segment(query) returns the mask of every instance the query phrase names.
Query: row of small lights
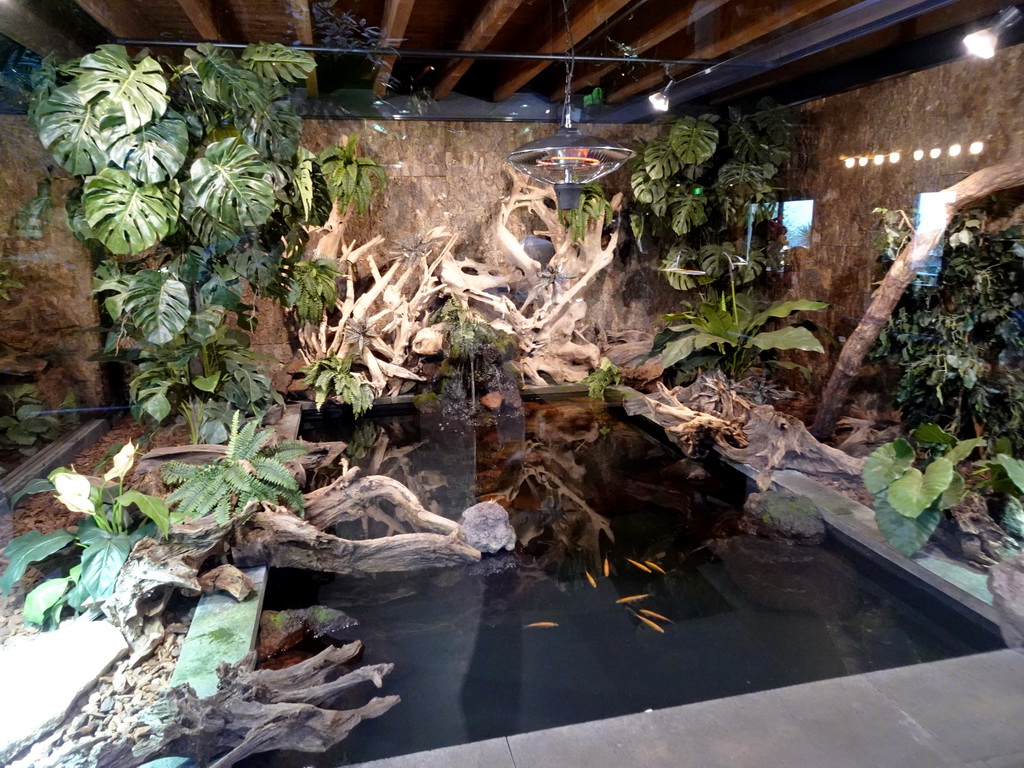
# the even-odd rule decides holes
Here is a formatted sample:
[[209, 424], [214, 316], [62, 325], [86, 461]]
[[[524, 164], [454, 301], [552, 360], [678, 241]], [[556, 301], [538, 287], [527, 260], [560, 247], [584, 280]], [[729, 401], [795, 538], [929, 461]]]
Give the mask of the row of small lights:
[[[858, 165], [863, 167], [872, 162], [876, 165], [882, 165], [887, 160], [894, 164], [899, 162], [902, 156], [900, 152], [896, 151], [887, 154], [878, 154], [871, 156], [848, 157], [842, 158], [844, 165], [848, 168], [853, 168]], [[980, 155], [984, 150], [985, 146], [983, 142], [977, 141], [970, 144], [967, 151], [972, 155]], [[956, 157], [962, 154], [963, 149], [960, 144], [954, 144], [949, 147], [947, 153], [949, 157]], [[914, 151], [912, 156], [915, 161], [921, 161], [926, 155], [925, 150], [919, 149]], [[943, 153], [942, 149], [934, 148], [927, 153], [931, 159], [938, 159]]]

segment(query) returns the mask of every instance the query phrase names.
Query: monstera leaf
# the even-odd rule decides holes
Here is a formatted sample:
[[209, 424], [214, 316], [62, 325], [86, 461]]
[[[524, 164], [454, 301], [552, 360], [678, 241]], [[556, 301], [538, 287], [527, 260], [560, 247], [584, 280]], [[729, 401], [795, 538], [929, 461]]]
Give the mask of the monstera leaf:
[[178, 197], [172, 190], [156, 185], [139, 185], [124, 170], [107, 168], [86, 180], [82, 200], [85, 216], [93, 235], [113, 253], [121, 255], [138, 253], [154, 245], [176, 229], [179, 206]]
[[308, 53], [278, 44], [259, 43], [248, 46], [242, 54], [240, 65], [267, 79], [275, 79], [287, 82], [294, 82], [305, 80], [314, 70], [316, 66], [315, 61]]
[[301, 119], [297, 114], [282, 89], [274, 95], [281, 97], [267, 102], [265, 106], [248, 110], [235, 110], [234, 121], [242, 139], [257, 150], [264, 158], [293, 158], [298, 147], [301, 131]]
[[121, 115], [112, 116], [103, 121], [110, 143], [107, 152], [111, 161], [126, 171], [137, 181], [150, 184], [160, 183], [174, 177], [184, 162], [189, 145], [187, 126], [183, 118], [172, 111], [168, 111], [164, 118], [131, 131]]
[[695, 118], [691, 116], [685, 117], [673, 124], [669, 134], [669, 143], [681, 162], [686, 165], [695, 165], [703, 163], [711, 158], [718, 146], [719, 134], [718, 130], [713, 124], [713, 116], [704, 115], [699, 118]]
[[35, 114], [39, 137], [61, 166], [75, 176], [90, 175], [107, 165], [108, 160], [103, 148], [107, 141], [100, 127], [101, 113], [95, 104], [85, 103], [74, 86], [66, 86], [55, 91], [40, 103]]
[[93, 233], [111, 252], [121, 255], [138, 253], [156, 244], [175, 229], [178, 215], [178, 198], [172, 191], [155, 185], [139, 185], [123, 169], [107, 168], [86, 181], [82, 200], [87, 221]]
[[694, 194], [690, 192], [678, 193], [674, 192], [668, 197], [668, 204], [672, 207], [673, 211], [671, 226], [673, 231], [680, 236], [684, 235], [707, 221], [706, 205], [707, 201], [706, 196]]
[[254, 149], [235, 137], [211, 144], [207, 149], [204, 157], [197, 160], [191, 167], [191, 182], [187, 191], [188, 206], [201, 209], [220, 224], [237, 232], [247, 227], [259, 226], [266, 222], [273, 210], [275, 203], [274, 190], [266, 178], [270, 169]]
[[77, 80], [77, 87], [82, 99], [88, 102], [98, 96], [103, 95], [100, 105], [106, 111], [115, 111], [123, 115], [128, 130], [133, 131], [163, 115], [167, 107], [167, 81], [159, 64], [149, 56], [136, 64], [131, 59], [122, 45], [101, 45], [95, 53], [84, 56], [81, 60], [79, 67], [81, 73]]
[[134, 275], [125, 298], [124, 310], [149, 341], [155, 344], [167, 344], [184, 329], [191, 315], [188, 290], [184, 284], [165, 272], [153, 270], [144, 270]]
[[202, 85], [202, 94], [206, 99], [229, 107], [247, 110], [257, 110], [265, 107], [269, 99], [266, 82], [253, 72], [239, 66], [233, 54], [229, 51], [204, 43], [185, 53]]

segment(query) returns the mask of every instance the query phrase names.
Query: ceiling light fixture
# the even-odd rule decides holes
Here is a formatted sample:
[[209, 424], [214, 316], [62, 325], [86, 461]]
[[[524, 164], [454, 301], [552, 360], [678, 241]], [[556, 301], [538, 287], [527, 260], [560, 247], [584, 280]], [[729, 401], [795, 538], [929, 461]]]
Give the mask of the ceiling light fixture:
[[554, 185], [558, 209], [564, 210], [578, 208], [584, 185], [615, 171], [636, 152], [613, 141], [585, 135], [572, 125], [571, 95], [575, 53], [569, 18], [568, 0], [562, 0], [568, 43], [562, 125], [554, 136], [535, 140], [512, 151], [506, 158], [514, 167], [533, 178]]
[[1002, 11], [996, 18], [994, 23], [989, 27], [967, 35], [962, 39], [969, 54], [986, 59], [993, 58], [999, 40], [999, 36], [1021, 21], [1024, 16], [1016, 6], [1010, 6]]
[[668, 93], [670, 89], [675, 82], [671, 77], [668, 66], [666, 64], [665, 71], [668, 82], [662, 89], [649, 95], [648, 99], [655, 110], [663, 112], [668, 111], [670, 104]]

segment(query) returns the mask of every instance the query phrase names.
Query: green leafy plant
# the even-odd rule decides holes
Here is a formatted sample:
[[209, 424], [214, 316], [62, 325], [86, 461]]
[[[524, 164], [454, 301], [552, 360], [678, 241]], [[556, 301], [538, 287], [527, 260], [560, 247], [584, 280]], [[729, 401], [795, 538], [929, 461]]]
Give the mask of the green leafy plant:
[[[57, 624], [65, 605], [79, 612], [89, 601], [100, 602], [111, 595], [117, 578], [134, 544], [143, 537], [157, 532], [166, 535], [175, 518], [161, 499], [136, 491], [124, 489], [124, 478], [134, 461], [135, 447], [130, 441], [113, 457], [111, 467], [101, 479], [92, 479], [63, 467], [50, 474], [49, 480], [58, 500], [71, 511], [84, 515], [75, 532], [59, 530], [46, 534], [33, 531], [13, 539], [3, 553], [10, 563], [0, 582], [0, 591], [6, 595], [30, 565], [44, 560], [73, 544], [81, 548], [80, 562], [66, 569], [67, 576], [48, 579], [37, 586], [26, 596], [24, 614], [25, 622], [50, 626]], [[142, 519], [148, 519], [149, 523], [140, 526]]]
[[821, 344], [808, 329], [796, 325], [769, 331], [762, 330], [771, 320], [785, 318], [799, 311], [814, 311], [828, 307], [826, 303], [802, 300], [778, 302], [759, 312], [753, 295], [735, 294], [730, 297], [723, 296], [716, 302], [700, 302], [693, 309], [662, 317], [669, 325], [656, 336], [653, 353], [660, 353], [665, 368], [675, 367], [680, 373], [691, 374], [699, 368], [719, 368], [734, 379], [741, 379], [754, 364], [763, 363], [771, 366], [807, 371], [804, 367], [795, 363], [767, 358], [765, 354], [780, 350], [795, 349], [823, 353]]
[[579, 382], [588, 385], [588, 394], [591, 399], [604, 400], [605, 390], [610, 386], [616, 386], [622, 382], [622, 373], [620, 368], [606, 358], [602, 358], [598, 368]]
[[611, 225], [613, 210], [600, 184], [593, 182], [584, 186], [578, 206], [573, 209], [560, 211], [559, 216], [561, 221], [568, 226], [571, 239], [576, 242], [582, 241], [589, 226], [594, 222], [603, 222], [603, 226]]
[[[68, 421], [52, 411], [42, 402], [35, 384], [27, 383], [0, 387], [0, 445], [7, 445], [16, 447], [24, 453], [32, 453], [43, 444], [51, 441], [69, 426]], [[69, 394], [62, 404], [62, 408], [72, 408], [74, 404], [74, 396]]]
[[319, 411], [325, 402], [331, 398], [350, 405], [357, 419], [372, 408], [374, 396], [372, 388], [362, 378], [351, 372], [352, 357], [341, 358], [333, 356], [316, 361], [302, 369], [305, 386], [314, 392], [316, 406]]
[[[253, 307], [242, 300], [249, 292], [287, 304], [297, 302], [303, 319], [317, 321], [333, 304], [336, 269], [304, 256], [309, 229], [325, 224], [334, 203], [364, 212], [387, 178], [379, 164], [356, 156], [356, 138], [317, 156], [300, 146], [301, 122], [289, 99], [289, 86], [308, 77], [316, 63], [307, 53], [277, 44], [253, 44], [238, 53], [206, 43], [186, 51], [182, 64], [159, 61], [143, 53], [134, 58], [120, 45], [104, 45], [83, 58], [63, 64], [43, 63], [36, 72], [29, 117], [43, 144], [80, 185], [67, 194], [66, 219], [75, 236], [111, 256], [98, 267], [93, 290], [101, 297], [110, 323], [103, 359], [139, 365], [128, 381], [136, 416], [156, 425], [173, 414], [185, 416], [193, 440], [224, 441], [230, 412], [237, 407], [256, 417], [275, 399], [267, 376], [257, 373], [258, 358], [249, 351], [246, 336], [217, 331], [230, 313], [241, 331], [250, 331], [255, 322]], [[161, 387], [157, 376], [168, 374], [168, 387]]]
[[917, 447], [904, 438], [882, 445], [866, 458], [862, 474], [864, 485], [874, 498], [873, 504], [879, 529], [894, 548], [908, 557], [924, 546], [938, 525], [943, 511], [950, 509], [963, 500], [966, 490], [964, 479], [957, 471], [957, 465], [966, 460], [975, 449], [984, 444], [984, 439], [958, 440], [934, 424], [920, 426], [913, 434]]
[[[1024, 230], [1016, 226], [993, 234], [984, 230], [988, 218], [1001, 215], [1005, 206], [997, 200], [986, 209], [969, 210], [955, 217], [931, 263], [905, 293], [872, 352], [872, 359], [885, 361], [900, 373], [893, 397], [907, 423], [912, 426], [932, 422], [946, 423], [953, 434], [976, 434], [975, 429], [983, 430], [990, 439], [1006, 437], [1015, 453], [1024, 451], [1024, 276]], [[877, 242], [884, 259], [904, 242], [910, 233], [910, 218], [901, 212], [882, 211]]]
[[185, 518], [203, 517], [212, 514], [221, 525], [238, 516], [250, 501], [263, 501], [286, 504], [300, 514], [304, 511], [304, 502], [298, 483], [285, 464], [306, 454], [307, 449], [300, 443], [291, 440], [271, 445], [275, 432], [271, 429], [259, 430], [257, 421], [249, 421], [239, 429], [239, 412], [235, 411], [232, 418], [230, 434], [225, 455], [215, 463], [197, 466], [177, 461], [167, 462], [161, 474], [168, 485], [176, 487], [165, 501]]

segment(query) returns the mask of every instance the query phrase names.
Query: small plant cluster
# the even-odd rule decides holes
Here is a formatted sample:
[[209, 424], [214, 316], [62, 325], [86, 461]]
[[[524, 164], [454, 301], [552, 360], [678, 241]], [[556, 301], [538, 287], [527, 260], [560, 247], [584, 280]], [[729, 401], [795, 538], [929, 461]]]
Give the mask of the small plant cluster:
[[33, 531], [13, 539], [3, 553], [10, 563], [0, 581], [0, 591], [6, 595], [30, 565], [44, 561], [62, 570], [67, 575], [46, 579], [26, 595], [23, 615], [26, 622], [51, 627], [57, 625], [66, 606], [78, 612], [89, 605], [102, 602], [111, 595], [118, 575], [134, 544], [143, 537], [158, 533], [166, 535], [171, 524], [179, 519], [159, 498], [124, 488], [124, 478], [134, 462], [135, 448], [129, 441], [113, 458], [111, 466], [101, 479], [88, 477], [71, 469], [59, 468], [49, 475], [49, 480], [35, 483], [29, 491], [55, 490], [57, 500], [70, 510], [84, 516], [75, 530], [59, 530], [46, 534]]
[[[60, 413], [55, 413], [44, 404], [35, 385], [29, 383], [0, 387], [0, 445], [11, 446], [26, 454], [31, 454], [60, 435], [70, 424], [69, 418]], [[68, 411], [74, 408], [75, 398], [70, 392], [60, 404], [59, 411]]]
[[[947, 424], [954, 435], [978, 425], [991, 438], [1005, 437], [1017, 452], [1024, 451], [1024, 263], [1024, 229], [1013, 227], [994, 234], [983, 231], [990, 213], [982, 209], [959, 213], [941, 240], [941, 260], [907, 290], [872, 352], [873, 360], [884, 360], [898, 370], [901, 376], [893, 397], [910, 427], [932, 422]], [[900, 248], [910, 236], [910, 220], [903, 212], [882, 211], [877, 242], [884, 257]]]
[[620, 385], [623, 378], [621, 369], [607, 358], [602, 358], [597, 369], [579, 382], [588, 386], [588, 394], [591, 399], [600, 400], [605, 400], [605, 391], [608, 387]]
[[373, 407], [374, 391], [366, 381], [351, 371], [352, 357], [341, 358], [336, 355], [316, 361], [303, 368], [304, 385], [314, 393], [316, 407], [319, 411], [328, 399], [334, 399], [341, 403], [350, 404], [357, 419]]
[[[332, 264], [304, 258], [309, 229], [325, 224], [333, 206], [364, 212], [386, 179], [382, 167], [356, 155], [356, 138], [316, 155], [300, 146], [301, 122], [288, 97], [290, 85], [308, 78], [316, 64], [308, 54], [282, 45], [252, 44], [239, 53], [203, 43], [186, 51], [184, 64], [172, 64], [141, 54], [133, 59], [121, 45], [103, 45], [83, 58], [59, 65], [44, 61], [35, 74], [29, 117], [42, 143], [81, 185], [68, 195], [66, 217], [71, 230], [102, 258], [94, 285], [111, 324], [103, 354], [107, 358], [136, 365], [128, 386], [135, 417], [158, 425], [174, 413], [185, 418], [193, 442], [224, 442], [234, 410], [257, 416], [278, 399], [245, 332], [255, 326], [254, 308], [245, 302], [246, 290], [296, 308], [303, 321], [317, 322], [333, 307], [339, 270]], [[233, 315], [238, 331], [224, 324]]]

